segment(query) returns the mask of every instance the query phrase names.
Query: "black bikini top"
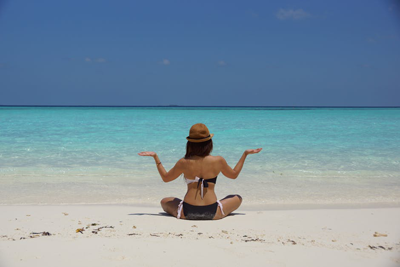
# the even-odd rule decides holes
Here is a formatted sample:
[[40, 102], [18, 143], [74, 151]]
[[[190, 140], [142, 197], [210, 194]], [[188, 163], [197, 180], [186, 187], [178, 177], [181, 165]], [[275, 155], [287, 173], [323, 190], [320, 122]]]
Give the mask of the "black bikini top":
[[200, 185], [201, 191], [201, 197], [203, 200], [203, 188], [207, 188], [209, 186], [208, 183], [212, 183], [216, 184], [217, 176], [214, 178], [208, 179], [200, 178], [196, 176], [194, 180], [188, 179], [185, 176], [185, 180], [187, 184], [189, 184], [193, 183], [198, 182], [197, 189]]

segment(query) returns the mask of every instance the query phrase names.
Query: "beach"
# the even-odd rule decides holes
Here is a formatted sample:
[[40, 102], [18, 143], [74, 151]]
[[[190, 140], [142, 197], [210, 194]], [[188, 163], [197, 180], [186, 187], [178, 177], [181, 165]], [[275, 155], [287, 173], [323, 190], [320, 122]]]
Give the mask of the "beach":
[[297, 210], [270, 210], [248, 211], [240, 209], [232, 215], [224, 219], [216, 221], [200, 221], [178, 220], [166, 214], [159, 208], [113, 205], [49, 205], [45, 206], [0, 206], [0, 266], [10, 267], [19, 266], [201, 266], [208, 264], [214, 266], [364, 266], [400, 266], [400, 208], [365, 209], [319, 209]]

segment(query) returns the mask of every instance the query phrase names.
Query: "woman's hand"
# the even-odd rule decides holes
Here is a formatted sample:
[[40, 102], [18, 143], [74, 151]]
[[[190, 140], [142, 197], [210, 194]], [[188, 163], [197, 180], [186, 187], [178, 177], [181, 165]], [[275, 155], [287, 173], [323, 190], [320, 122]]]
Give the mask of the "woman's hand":
[[260, 148], [256, 149], [249, 149], [245, 150], [245, 153], [246, 155], [259, 153], [262, 149], [263, 148]]
[[138, 153], [138, 155], [143, 156], [150, 156], [154, 158], [157, 154], [155, 152], [149, 151], [144, 151], [146, 152], [142, 152]]

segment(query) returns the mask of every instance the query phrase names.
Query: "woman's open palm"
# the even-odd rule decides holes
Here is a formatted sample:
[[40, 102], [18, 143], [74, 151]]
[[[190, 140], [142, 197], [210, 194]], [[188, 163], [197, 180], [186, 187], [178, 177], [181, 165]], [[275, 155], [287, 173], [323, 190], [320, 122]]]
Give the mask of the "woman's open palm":
[[146, 151], [138, 153], [138, 155], [143, 156], [149, 156], [153, 157], [157, 154], [155, 152], [149, 151]]
[[262, 149], [263, 148], [260, 148], [256, 149], [247, 149], [245, 152], [248, 154], [254, 154], [259, 153]]

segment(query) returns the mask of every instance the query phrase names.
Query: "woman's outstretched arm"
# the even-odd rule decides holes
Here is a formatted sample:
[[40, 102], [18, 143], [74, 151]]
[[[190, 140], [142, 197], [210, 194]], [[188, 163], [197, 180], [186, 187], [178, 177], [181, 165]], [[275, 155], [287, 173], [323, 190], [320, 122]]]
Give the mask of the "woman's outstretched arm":
[[179, 160], [171, 170], [167, 172], [163, 166], [158, 156], [155, 152], [147, 151], [146, 152], [142, 152], [138, 153], [138, 155], [143, 156], [150, 156], [154, 158], [157, 168], [161, 177], [164, 182], [169, 182], [175, 180], [179, 175], [183, 173], [183, 159]]
[[221, 169], [221, 171], [223, 174], [225, 176], [232, 179], [236, 179], [240, 173], [243, 167], [246, 157], [250, 154], [254, 154], [259, 153], [262, 149], [263, 148], [260, 148], [256, 149], [249, 149], [245, 151], [240, 159], [236, 165], [233, 169], [227, 164], [226, 160], [222, 157], [220, 157]]

